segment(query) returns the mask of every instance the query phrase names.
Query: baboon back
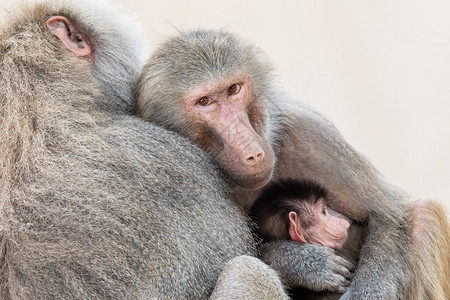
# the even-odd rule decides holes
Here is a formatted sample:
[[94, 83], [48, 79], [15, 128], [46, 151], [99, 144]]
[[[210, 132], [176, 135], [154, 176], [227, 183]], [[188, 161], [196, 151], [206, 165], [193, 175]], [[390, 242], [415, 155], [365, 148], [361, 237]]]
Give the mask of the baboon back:
[[2, 271], [1, 285], [4, 296], [7, 288], [13, 299], [75, 299], [192, 298], [205, 298], [212, 291], [220, 271], [228, 260], [238, 255], [253, 252], [253, 242], [244, 215], [225, 195], [223, 183], [215, 169], [197, 148], [179, 136], [132, 117], [120, 117], [98, 128], [78, 128], [78, 132], [45, 132], [44, 144], [35, 145], [34, 167], [28, 181], [11, 189], [10, 200], [4, 204], [1, 220], [2, 238]]

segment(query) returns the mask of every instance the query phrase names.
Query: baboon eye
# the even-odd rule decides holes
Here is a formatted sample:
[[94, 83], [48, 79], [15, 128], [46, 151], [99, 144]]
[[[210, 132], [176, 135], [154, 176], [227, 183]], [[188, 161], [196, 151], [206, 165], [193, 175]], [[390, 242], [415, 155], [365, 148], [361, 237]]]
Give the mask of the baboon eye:
[[241, 88], [240, 84], [235, 84], [231, 85], [228, 89], [228, 94], [231, 95], [237, 94], [240, 90]]
[[197, 104], [198, 104], [202, 106], [206, 106], [210, 105], [212, 101], [211, 100], [209, 97], [204, 97], [200, 98], [197, 102]]

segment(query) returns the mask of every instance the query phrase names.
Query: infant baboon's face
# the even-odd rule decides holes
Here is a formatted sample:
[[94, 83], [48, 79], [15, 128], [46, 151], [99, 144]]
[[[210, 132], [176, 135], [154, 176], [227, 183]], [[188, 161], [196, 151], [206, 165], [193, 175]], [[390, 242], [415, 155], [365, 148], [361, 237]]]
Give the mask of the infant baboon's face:
[[324, 200], [320, 199], [308, 212], [313, 214], [314, 220], [309, 228], [305, 229], [305, 239], [307, 243], [325, 246], [337, 249], [342, 248], [347, 237], [347, 232], [350, 224], [345, 218], [341, 217], [325, 204]]

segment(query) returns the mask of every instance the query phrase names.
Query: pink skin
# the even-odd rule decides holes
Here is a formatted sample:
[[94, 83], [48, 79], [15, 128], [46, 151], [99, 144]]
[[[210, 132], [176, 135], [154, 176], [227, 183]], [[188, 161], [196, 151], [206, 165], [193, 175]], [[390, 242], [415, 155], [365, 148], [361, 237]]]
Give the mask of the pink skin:
[[254, 99], [249, 78], [244, 74], [237, 74], [236, 76], [220, 81], [216, 80], [211, 83], [204, 84], [189, 92], [184, 99], [185, 110], [194, 127], [188, 134], [193, 141], [206, 151], [213, 155], [221, 167], [239, 186], [250, 189], [260, 187], [267, 183], [271, 177], [274, 165], [274, 155], [272, 149], [263, 136], [261, 120], [262, 109]]
[[341, 249], [346, 241], [348, 228], [350, 227], [350, 223], [346, 219], [335, 216], [331, 214], [322, 200], [320, 200], [314, 205], [302, 203], [302, 210], [305, 214], [305, 217], [311, 217], [315, 220], [312, 226], [305, 230], [302, 228], [301, 223], [296, 212], [289, 212], [290, 225], [289, 232], [291, 239], [303, 243], [307, 243], [329, 247], [335, 249]]
[[76, 55], [80, 57], [89, 57], [92, 53], [92, 47], [91, 47], [87, 37], [83, 34], [77, 31], [67, 18], [60, 16], [51, 16], [47, 21], [47, 26], [50, 32], [60, 39], [64, 46], [70, 51]]

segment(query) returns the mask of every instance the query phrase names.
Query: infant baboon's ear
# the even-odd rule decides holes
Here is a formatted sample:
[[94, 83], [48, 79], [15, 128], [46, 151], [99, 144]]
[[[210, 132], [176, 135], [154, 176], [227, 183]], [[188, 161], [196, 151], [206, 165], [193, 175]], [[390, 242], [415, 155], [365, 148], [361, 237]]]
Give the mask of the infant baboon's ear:
[[304, 231], [300, 224], [298, 217], [296, 212], [291, 211], [289, 214], [289, 233], [291, 240], [306, 244], [306, 241], [304, 237]]
[[78, 56], [83, 57], [89, 56], [93, 52], [89, 43], [89, 38], [84, 34], [78, 31], [71, 23], [68, 19], [62, 16], [51, 16], [47, 21], [47, 26], [51, 33], [58, 37], [68, 50]]

